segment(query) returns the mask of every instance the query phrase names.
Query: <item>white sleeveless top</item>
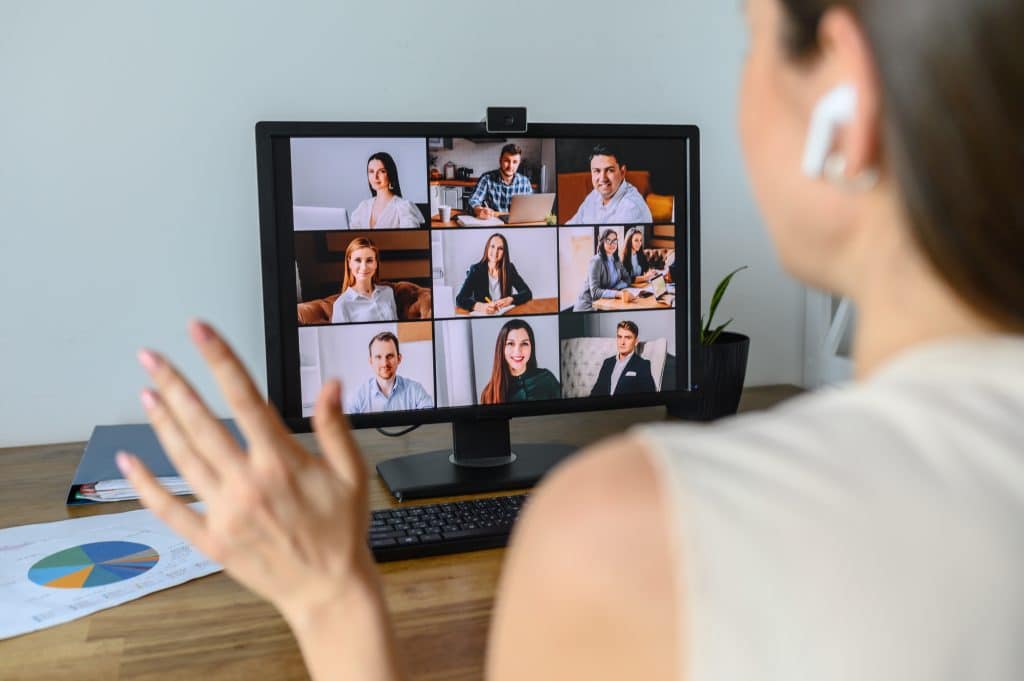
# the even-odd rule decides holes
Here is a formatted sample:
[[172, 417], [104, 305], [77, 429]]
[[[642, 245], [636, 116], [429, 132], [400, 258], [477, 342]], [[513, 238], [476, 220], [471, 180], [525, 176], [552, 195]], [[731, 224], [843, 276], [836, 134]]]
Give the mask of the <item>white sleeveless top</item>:
[[683, 659], [689, 661], [681, 676], [689, 681], [967, 681], [1024, 679], [1024, 335], [928, 344], [899, 356], [862, 383], [796, 398], [771, 411], [750, 414], [708, 426], [659, 425], [636, 429], [649, 443], [669, 502], [677, 546]]

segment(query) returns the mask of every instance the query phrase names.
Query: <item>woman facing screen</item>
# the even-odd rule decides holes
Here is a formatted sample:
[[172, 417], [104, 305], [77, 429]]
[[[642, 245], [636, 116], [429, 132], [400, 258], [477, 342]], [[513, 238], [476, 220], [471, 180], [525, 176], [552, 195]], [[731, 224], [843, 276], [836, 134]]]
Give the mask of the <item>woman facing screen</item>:
[[[1024, 197], [1019, 186], [1024, 164], [1024, 52], [1017, 47], [1024, 14], [1022, 0], [887, 2], [863, 0], [747, 0], [742, 4], [752, 33], [739, 99], [741, 138], [754, 193], [784, 266], [808, 285], [848, 297], [857, 306], [852, 383], [793, 399], [773, 410], [701, 424], [648, 424], [575, 454], [532, 491], [504, 562], [485, 662], [492, 679], [739, 679], [839, 681], [865, 679], [1002, 681], [1024, 677], [1021, 651], [1024, 483]], [[165, 448], [208, 505], [203, 516], [163, 489], [138, 459], [119, 454], [119, 464], [155, 514], [278, 608], [295, 633], [314, 679], [404, 678], [405, 662], [366, 539], [370, 493], [365, 458], [339, 410], [340, 384], [325, 382], [314, 418], [324, 458], [313, 457], [292, 437], [223, 340], [206, 325], [194, 324], [191, 332], [248, 434], [249, 453], [241, 450], [164, 357], [145, 350], [140, 357], [158, 387], [141, 398]], [[285, 470], [290, 484], [264, 472]], [[772, 291], [753, 291], [767, 305]]]
[[481, 395], [481, 405], [521, 401], [555, 399], [560, 397], [560, 384], [551, 371], [537, 367], [534, 331], [528, 323], [519, 319], [513, 319], [504, 324], [499, 332], [495, 346], [491, 376]]
[[358, 237], [350, 242], [346, 249], [341, 294], [335, 301], [333, 306], [332, 323], [387, 321], [397, 320], [398, 315], [393, 289], [389, 286], [379, 284], [379, 271], [380, 257], [379, 250], [372, 240], [364, 237]]
[[425, 222], [423, 215], [415, 204], [402, 197], [397, 166], [391, 155], [385, 152], [377, 152], [370, 156], [367, 162], [367, 177], [371, 198], [362, 201], [353, 212], [350, 221], [350, 228], [417, 228]]
[[465, 280], [456, 298], [456, 303], [459, 307], [467, 310], [492, 314], [511, 305], [520, 305], [532, 299], [532, 292], [510, 259], [510, 252], [507, 240], [501, 233], [495, 233], [488, 238], [482, 257], [468, 269]]

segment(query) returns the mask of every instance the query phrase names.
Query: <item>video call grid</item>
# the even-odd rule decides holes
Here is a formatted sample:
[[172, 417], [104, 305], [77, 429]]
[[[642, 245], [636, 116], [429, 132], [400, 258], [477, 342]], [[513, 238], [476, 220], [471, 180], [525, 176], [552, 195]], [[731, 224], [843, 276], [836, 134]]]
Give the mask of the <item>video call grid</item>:
[[[429, 322], [431, 326], [431, 347], [433, 383], [433, 408], [438, 408], [437, 338], [439, 322], [463, 322], [468, 324], [486, 319], [497, 318], [509, 319], [520, 318], [558, 318], [564, 314], [613, 315], [620, 311], [594, 309], [583, 312], [568, 312], [562, 308], [561, 291], [561, 260], [557, 251], [562, 230], [590, 227], [595, 230], [595, 243], [602, 229], [620, 227], [624, 234], [632, 227], [643, 227], [651, 236], [655, 225], [671, 227], [674, 240], [677, 222], [649, 222], [624, 224], [575, 224], [515, 225], [511, 224], [480, 226], [445, 227], [432, 225], [433, 215], [429, 215], [421, 226], [412, 228], [401, 228], [400, 231], [425, 231], [429, 234], [434, 233], [499, 232], [503, 230], [521, 231], [525, 230], [554, 229], [556, 248], [555, 266], [556, 298], [557, 304], [555, 312], [515, 314], [478, 316], [461, 315], [440, 317], [436, 315], [436, 300], [433, 283], [431, 287], [431, 315], [427, 319], [392, 321], [397, 325]], [[301, 327], [328, 327], [337, 326], [352, 327], [362, 325], [380, 325], [379, 321], [353, 321], [336, 323], [304, 324]], [[347, 230], [322, 230], [326, 233], [335, 231], [347, 235], [357, 234], [366, 235], [388, 231], [399, 231], [391, 229], [351, 229]], [[629, 311], [638, 319], [651, 314], [675, 309], [676, 303], [669, 308], [642, 308]], [[561, 374], [562, 354], [560, 325], [557, 347], [557, 375], [560, 382], [563, 378]], [[428, 259], [432, 271], [434, 260], [434, 242], [431, 237], [427, 243]], [[428, 168], [426, 190], [429, 206], [430, 190], [432, 184]], [[425, 161], [430, 157], [429, 138], [423, 138], [426, 151]], [[556, 154], [556, 177], [561, 170]], [[557, 190], [552, 209], [558, 207]], [[563, 395], [560, 399], [572, 399]], [[679, 294], [677, 289], [676, 300]]]

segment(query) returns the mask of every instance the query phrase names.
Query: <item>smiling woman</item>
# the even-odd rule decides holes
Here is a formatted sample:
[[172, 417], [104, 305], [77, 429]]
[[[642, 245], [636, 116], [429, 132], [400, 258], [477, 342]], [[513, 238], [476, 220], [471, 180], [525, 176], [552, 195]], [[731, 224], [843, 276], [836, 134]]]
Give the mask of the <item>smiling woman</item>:
[[513, 319], [502, 326], [496, 339], [491, 376], [480, 397], [481, 404], [493, 404], [518, 401], [556, 399], [560, 396], [560, 386], [556, 377], [547, 369], [539, 368], [535, 353], [536, 341], [533, 329], [525, 320]]
[[343, 276], [340, 296], [334, 301], [332, 323], [368, 322], [373, 321], [389, 321], [397, 319], [397, 310], [394, 293], [392, 287], [379, 284], [380, 251], [371, 239], [360, 237], [351, 240], [345, 252]]

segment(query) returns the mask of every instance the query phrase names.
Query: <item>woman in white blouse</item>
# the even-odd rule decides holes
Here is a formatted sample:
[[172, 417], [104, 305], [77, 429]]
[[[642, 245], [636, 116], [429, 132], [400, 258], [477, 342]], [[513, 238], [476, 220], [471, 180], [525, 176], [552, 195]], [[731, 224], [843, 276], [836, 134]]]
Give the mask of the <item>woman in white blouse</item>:
[[346, 249], [343, 279], [341, 294], [335, 301], [333, 306], [332, 323], [392, 321], [397, 319], [397, 310], [394, 293], [391, 287], [379, 284], [379, 267], [380, 259], [379, 250], [372, 241], [364, 237], [360, 237], [353, 240]]
[[413, 203], [402, 197], [397, 167], [391, 155], [385, 152], [377, 152], [370, 156], [367, 163], [367, 176], [371, 197], [361, 202], [353, 212], [350, 221], [350, 228], [382, 229], [387, 228], [416, 228], [423, 224], [425, 220], [419, 208]]

